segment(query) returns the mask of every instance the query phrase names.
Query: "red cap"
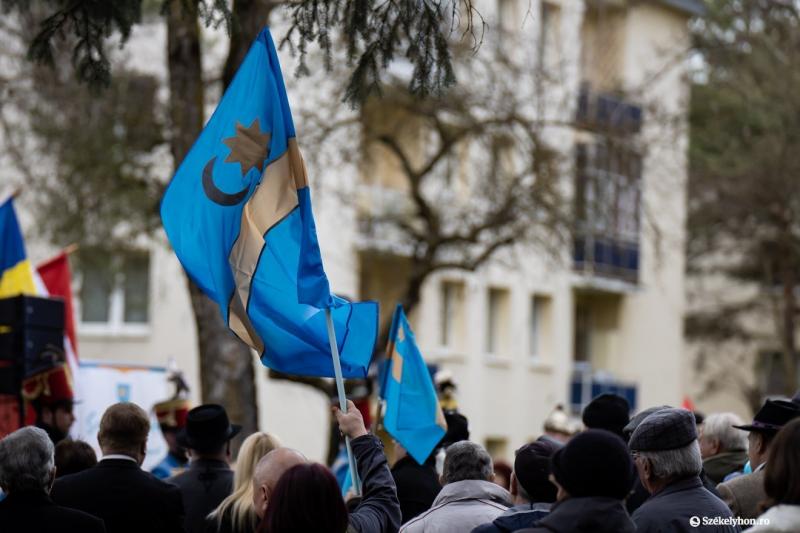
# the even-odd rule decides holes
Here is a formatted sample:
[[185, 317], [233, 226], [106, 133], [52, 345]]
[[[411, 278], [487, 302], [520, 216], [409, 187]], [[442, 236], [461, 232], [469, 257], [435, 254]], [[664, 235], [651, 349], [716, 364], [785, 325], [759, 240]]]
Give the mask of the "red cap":
[[160, 426], [179, 429], [185, 427], [188, 413], [190, 409], [190, 403], [188, 400], [179, 398], [157, 403], [153, 407]]
[[24, 379], [22, 385], [22, 391], [23, 397], [27, 402], [37, 401], [42, 405], [53, 405], [64, 402], [70, 402], [74, 400], [73, 378], [70, 370], [66, 364], [61, 364], [52, 368]]

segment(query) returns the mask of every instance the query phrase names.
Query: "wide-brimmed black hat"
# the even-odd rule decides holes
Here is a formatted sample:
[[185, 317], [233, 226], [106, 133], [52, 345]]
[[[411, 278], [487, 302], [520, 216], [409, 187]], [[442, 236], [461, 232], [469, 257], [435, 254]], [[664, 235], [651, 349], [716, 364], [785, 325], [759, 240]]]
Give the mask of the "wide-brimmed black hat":
[[190, 410], [186, 419], [186, 426], [180, 430], [177, 436], [178, 442], [181, 446], [202, 452], [213, 451], [240, 432], [241, 426], [230, 423], [227, 413], [222, 405], [212, 404], [205, 404]]
[[768, 433], [777, 432], [787, 423], [795, 418], [800, 417], [800, 405], [790, 401], [784, 400], [770, 400], [768, 399], [755, 416], [751, 424], [741, 425], [734, 425], [733, 427], [741, 430]]

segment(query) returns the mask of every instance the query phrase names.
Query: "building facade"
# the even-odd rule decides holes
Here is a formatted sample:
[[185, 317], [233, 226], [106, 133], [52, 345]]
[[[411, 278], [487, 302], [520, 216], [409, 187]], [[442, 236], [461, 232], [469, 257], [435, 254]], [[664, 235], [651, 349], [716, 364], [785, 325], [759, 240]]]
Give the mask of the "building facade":
[[[522, 242], [502, 252], [476, 271], [446, 270], [430, 275], [423, 286], [421, 302], [409, 316], [428, 364], [451, 372], [457, 384], [460, 409], [469, 419], [473, 440], [485, 444], [496, 457], [511, 459], [516, 448], [541, 434], [543, 420], [558, 403], [577, 411], [599, 390], [613, 390], [627, 395], [636, 408], [659, 404], [678, 405], [683, 395], [684, 242], [687, 138], [682, 123], [689, 89], [685, 75], [689, 17], [697, 13], [699, 1], [679, 0], [640, 2], [621, 0], [489, 0], [477, 3], [491, 33], [506, 51], [540, 73], [540, 115], [549, 117], [544, 136], [564, 156], [563, 182], [577, 213], [570, 243], [555, 257]], [[146, 244], [144, 253], [127, 258], [112, 272], [77, 273], [80, 356], [85, 359], [165, 366], [172, 359], [186, 374], [196, 402], [201, 398], [195, 326], [183, 272], [162, 234]], [[353, 201], [334, 195], [317, 194], [314, 203], [323, 258], [333, 289], [342, 294], [381, 301], [382, 319], [388, 319], [408, 261], [402, 250], [387, 249], [363, 224], [382, 206], [376, 198], [403, 194], [384, 183], [366, 183], [364, 168], [343, 174], [310, 165], [312, 184], [346, 184], [359, 190]], [[279, 434], [285, 444], [298, 448], [314, 459], [324, 459], [328, 444], [328, 399], [306, 386], [269, 379], [254, 354], [261, 429]], [[156, 22], [138, 28], [129, 44], [131, 65], [166, 78], [163, 69], [164, 28]], [[293, 104], [304, 91], [320, 90], [300, 80], [289, 91]], [[210, 49], [224, 48], [224, 37], [208, 37]], [[390, 177], [393, 163], [387, 155], [381, 168]], [[285, 74], [293, 71], [291, 56], [283, 57]]]

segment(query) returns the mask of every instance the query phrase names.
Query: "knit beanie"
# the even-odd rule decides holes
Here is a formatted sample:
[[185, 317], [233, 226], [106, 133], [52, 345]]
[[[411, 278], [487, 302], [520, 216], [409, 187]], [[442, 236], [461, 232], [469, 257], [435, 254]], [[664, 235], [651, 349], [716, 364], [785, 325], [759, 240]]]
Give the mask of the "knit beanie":
[[590, 429], [575, 436], [562, 448], [556, 451], [551, 460], [551, 468], [556, 481], [573, 497], [608, 497], [623, 500], [631, 490], [634, 479], [634, 467], [628, 448], [621, 438], [608, 431]]
[[582, 415], [582, 419], [585, 426], [591, 429], [604, 429], [622, 437], [623, 433], [623, 429], [629, 422], [630, 407], [628, 401], [620, 395], [604, 393], [594, 398], [585, 408]]

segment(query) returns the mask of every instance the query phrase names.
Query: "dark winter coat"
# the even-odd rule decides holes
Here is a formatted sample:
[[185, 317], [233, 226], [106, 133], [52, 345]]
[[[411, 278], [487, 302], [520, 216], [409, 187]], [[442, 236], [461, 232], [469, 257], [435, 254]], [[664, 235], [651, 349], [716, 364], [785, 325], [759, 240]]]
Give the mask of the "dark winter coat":
[[354, 511], [350, 513], [348, 532], [367, 533], [397, 533], [401, 523], [401, 513], [395, 483], [388, 466], [381, 441], [373, 435], [364, 435], [351, 441], [352, 450], [357, 463], [358, 473], [362, 483], [362, 500]]
[[[652, 496], [636, 510], [632, 517], [639, 533], [731, 533], [740, 532], [740, 527], [733, 525], [716, 525], [703, 523], [703, 518], [710, 519], [717, 517], [724, 519], [733, 519], [731, 511], [723, 501], [706, 489], [698, 476], [693, 476], [671, 484]], [[692, 517], [701, 521], [698, 527], [691, 524]]]
[[479, 526], [473, 529], [472, 533], [501, 533], [514, 532], [524, 528], [528, 528], [532, 527], [540, 520], [549, 514], [552, 503], [536, 503], [532, 504], [518, 505], [511, 508], [496, 518], [493, 522]]
[[402, 524], [406, 522], [428, 510], [441, 490], [441, 486], [434, 465], [426, 464], [420, 465], [409, 455], [396, 462], [391, 472], [395, 482], [402, 515]]
[[533, 528], [518, 530], [525, 533], [635, 533], [636, 529], [621, 500], [604, 497], [581, 497], [579, 498], [568, 498], [555, 504], [548, 515], [539, 521], [537, 525]]

